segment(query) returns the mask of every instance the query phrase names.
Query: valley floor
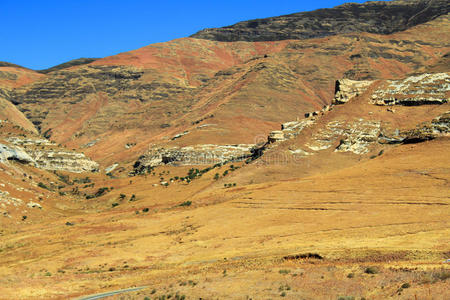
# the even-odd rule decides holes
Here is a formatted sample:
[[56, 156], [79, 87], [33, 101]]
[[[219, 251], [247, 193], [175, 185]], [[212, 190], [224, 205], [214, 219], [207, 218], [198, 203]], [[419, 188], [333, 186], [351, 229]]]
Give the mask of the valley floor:
[[[42, 298], [64, 299], [137, 286], [147, 286], [145, 290], [114, 296], [114, 299], [174, 298], [199, 299], [337, 299], [341, 297], [373, 299], [449, 299], [450, 264], [444, 261], [450, 257], [450, 184], [449, 138], [444, 138], [428, 142], [400, 146], [378, 157], [348, 168], [305, 178], [220, 189], [207, 189], [193, 193], [191, 206], [170, 206], [145, 212], [141, 209], [152, 205], [150, 198], [138, 197], [137, 204], [103, 212], [77, 215], [29, 225], [13, 231], [4, 232], [1, 237], [0, 276], [0, 298], [9, 299]], [[161, 192], [159, 202], [172, 203], [170, 193]]]

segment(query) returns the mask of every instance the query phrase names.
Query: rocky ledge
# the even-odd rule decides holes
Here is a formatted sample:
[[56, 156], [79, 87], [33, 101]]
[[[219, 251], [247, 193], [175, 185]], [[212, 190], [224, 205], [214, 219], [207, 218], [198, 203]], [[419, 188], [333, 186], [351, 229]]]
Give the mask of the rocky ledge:
[[[380, 83], [373, 81], [359, 81], [344, 79], [336, 81], [335, 96], [331, 106], [326, 106], [320, 111], [306, 114], [304, 120], [285, 123], [280, 131], [273, 131], [269, 136], [269, 143], [280, 142], [291, 139], [300, 134], [304, 128], [314, 125], [320, 116], [333, 109], [333, 105], [342, 105], [372, 88], [376, 91], [366, 94], [369, 99], [369, 104], [376, 105], [398, 105], [411, 106], [436, 104], [441, 105], [449, 102], [450, 84], [450, 77], [448, 73], [426, 73], [419, 75], [412, 76], [399, 80], [389, 80]], [[322, 128], [315, 131], [303, 148], [291, 149], [291, 153], [304, 156], [332, 148], [336, 152], [350, 152], [360, 155], [369, 153], [373, 144], [399, 144], [420, 142], [437, 138], [448, 136], [450, 127], [450, 112], [446, 112], [430, 121], [420, 124], [415, 129], [386, 133], [381, 121], [367, 120], [363, 118], [357, 118], [346, 120], [334, 120], [329, 122]]]
[[362, 93], [366, 91], [369, 86], [373, 84], [374, 81], [359, 81], [347, 79], [336, 80], [335, 91], [335, 96], [333, 100], [333, 104], [342, 104], [346, 103], [351, 99], [362, 94]]
[[401, 144], [416, 143], [425, 141], [430, 140], [441, 137], [448, 137], [450, 134], [450, 111], [449, 111], [435, 118], [429, 122], [427, 122], [420, 124], [415, 128], [411, 130], [402, 131], [390, 136], [386, 135], [382, 135], [378, 138], [378, 142], [382, 144]]
[[33, 165], [35, 167], [47, 170], [59, 170], [77, 173], [98, 171], [99, 164], [88, 158], [82, 153], [72, 151], [59, 147], [55, 144], [45, 139], [36, 139], [12, 137], [7, 140], [11, 145], [0, 144], [0, 162], [5, 163], [12, 161], [17, 161], [21, 163]]
[[181, 166], [182, 165], [212, 165], [229, 161], [240, 161], [252, 156], [255, 145], [251, 144], [225, 145], [216, 145], [208, 144], [206, 145], [199, 145], [184, 147], [160, 148], [151, 148], [146, 154], [141, 156], [135, 164], [134, 169], [138, 171], [146, 168], [150, 168], [166, 164]]
[[[380, 84], [371, 95], [369, 103], [375, 105], [383, 106], [402, 105], [407, 106], [430, 105], [435, 104], [439, 105], [449, 102], [450, 90], [450, 77], [449, 73], [427, 73], [413, 76], [398, 80], [388, 80]], [[335, 96], [333, 100], [333, 104], [343, 104], [355, 97], [364, 93], [376, 81], [358, 81], [346, 79], [336, 81]]]
[[370, 104], [381, 105], [400, 105], [411, 106], [433, 104], [443, 104], [449, 102], [450, 82], [450, 77], [448, 73], [436, 73], [434, 74], [423, 74], [415, 76], [411, 76], [402, 80], [394, 80], [388, 81], [380, 86], [372, 95]]

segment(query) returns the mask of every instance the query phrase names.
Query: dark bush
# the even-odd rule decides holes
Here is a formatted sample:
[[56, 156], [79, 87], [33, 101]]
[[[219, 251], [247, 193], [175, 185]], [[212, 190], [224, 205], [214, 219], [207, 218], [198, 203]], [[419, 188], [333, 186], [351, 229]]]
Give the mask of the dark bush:
[[186, 201], [182, 203], [178, 206], [185, 207], [191, 206], [192, 202], [190, 201]]
[[375, 274], [379, 273], [379, 272], [378, 268], [374, 267], [367, 267], [364, 272], [364, 273], [369, 274]]

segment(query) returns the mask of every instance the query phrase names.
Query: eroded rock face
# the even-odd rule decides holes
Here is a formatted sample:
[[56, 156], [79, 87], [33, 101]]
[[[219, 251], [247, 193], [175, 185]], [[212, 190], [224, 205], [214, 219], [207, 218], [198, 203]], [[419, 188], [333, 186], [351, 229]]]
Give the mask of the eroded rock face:
[[416, 143], [434, 139], [436, 138], [450, 136], [450, 111], [435, 118], [430, 122], [420, 124], [415, 128], [411, 130], [402, 131], [390, 136], [385, 135], [379, 136], [378, 142], [382, 144], [393, 144], [412, 143]]
[[337, 81], [336, 80], [335, 95], [333, 100], [333, 104], [343, 104], [347, 102], [351, 99], [355, 97], [360, 95], [367, 90], [367, 89], [374, 81], [359, 81], [347, 79], [342, 79]]
[[400, 105], [411, 106], [433, 104], [443, 104], [449, 102], [450, 84], [450, 77], [448, 73], [435, 73], [433, 74], [423, 74], [409, 77], [405, 79], [388, 81], [380, 86], [373, 94], [370, 103], [372, 104], [384, 106], [385, 105]]
[[[3, 151], [6, 160], [14, 160], [31, 164], [38, 168], [49, 170], [59, 170], [77, 173], [98, 171], [99, 164], [88, 158], [82, 153], [67, 150], [59, 147], [55, 144], [45, 139], [37, 139], [12, 137], [7, 140], [14, 145], [14, 148], [0, 145], [0, 153], [1, 153], [2, 146], [10, 151]], [[1, 159], [2, 154], [0, 154], [0, 161]]]
[[241, 144], [239, 145], [200, 145], [185, 147], [161, 148], [156, 148], [152, 149], [146, 154], [140, 157], [140, 158], [135, 164], [135, 169], [141, 168], [142, 166], [149, 167], [153, 167], [166, 164], [175, 165], [211, 165], [228, 161], [238, 161], [246, 159], [252, 155], [252, 149], [256, 146], [251, 144]]
[[306, 39], [353, 32], [365, 32], [381, 34], [389, 34], [407, 29], [413, 26], [427, 22], [449, 12], [448, 0], [399, 0], [390, 2], [376, 1], [370, 1], [362, 4], [350, 3], [328, 9], [321, 9], [309, 12], [305, 12], [276, 17], [246, 21], [222, 28], [206, 29], [196, 33], [191, 37], [220, 41], [271, 41], [291, 39]]
[[347, 122], [339, 121], [333, 121], [328, 123], [325, 128], [320, 130], [312, 136], [311, 141], [305, 146], [314, 151], [319, 151], [328, 149], [335, 145], [340, 138], [339, 144], [335, 150], [337, 152], [352, 152], [356, 154], [364, 154], [370, 151], [368, 148], [371, 143], [376, 142], [380, 131], [380, 122], [369, 121], [362, 119], [359, 119]]
[[268, 141], [269, 143], [273, 143], [288, 140], [293, 138], [297, 136], [302, 132], [304, 128], [308, 127], [314, 124], [315, 120], [314, 118], [307, 118], [309, 119], [298, 121], [294, 121], [283, 123], [280, 131], [274, 131], [270, 133], [268, 137]]
[[2, 144], [0, 144], [0, 162], [4, 163], [8, 161], [18, 161], [24, 163], [34, 163], [34, 161], [32, 157], [27, 153], [21, 149], [17, 147], [12, 147]]

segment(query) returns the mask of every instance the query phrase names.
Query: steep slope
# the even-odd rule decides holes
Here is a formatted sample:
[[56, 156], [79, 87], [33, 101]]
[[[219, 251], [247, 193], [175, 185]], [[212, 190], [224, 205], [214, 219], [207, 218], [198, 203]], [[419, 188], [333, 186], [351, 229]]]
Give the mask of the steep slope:
[[8, 121], [14, 124], [22, 127], [26, 130], [30, 131], [34, 133], [38, 133], [36, 129], [30, 121], [24, 116], [22, 112], [21, 112], [10, 102], [4, 99], [0, 98], [0, 122]]
[[241, 22], [234, 25], [221, 28], [205, 29], [191, 36], [195, 38], [229, 42], [236, 41], [270, 41], [294, 39], [307, 39], [356, 32], [364, 32], [380, 34], [390, 34], [410, 28], [416, 25], [425, 23], [450, 12], [450, 6], [447, 0], [397, 0], [388, 2], [378, 1], [369, 1], [363, 4], [349, 3], [329, 9], [320, 9], [315, 11], [298, 13], [282, 16]]

